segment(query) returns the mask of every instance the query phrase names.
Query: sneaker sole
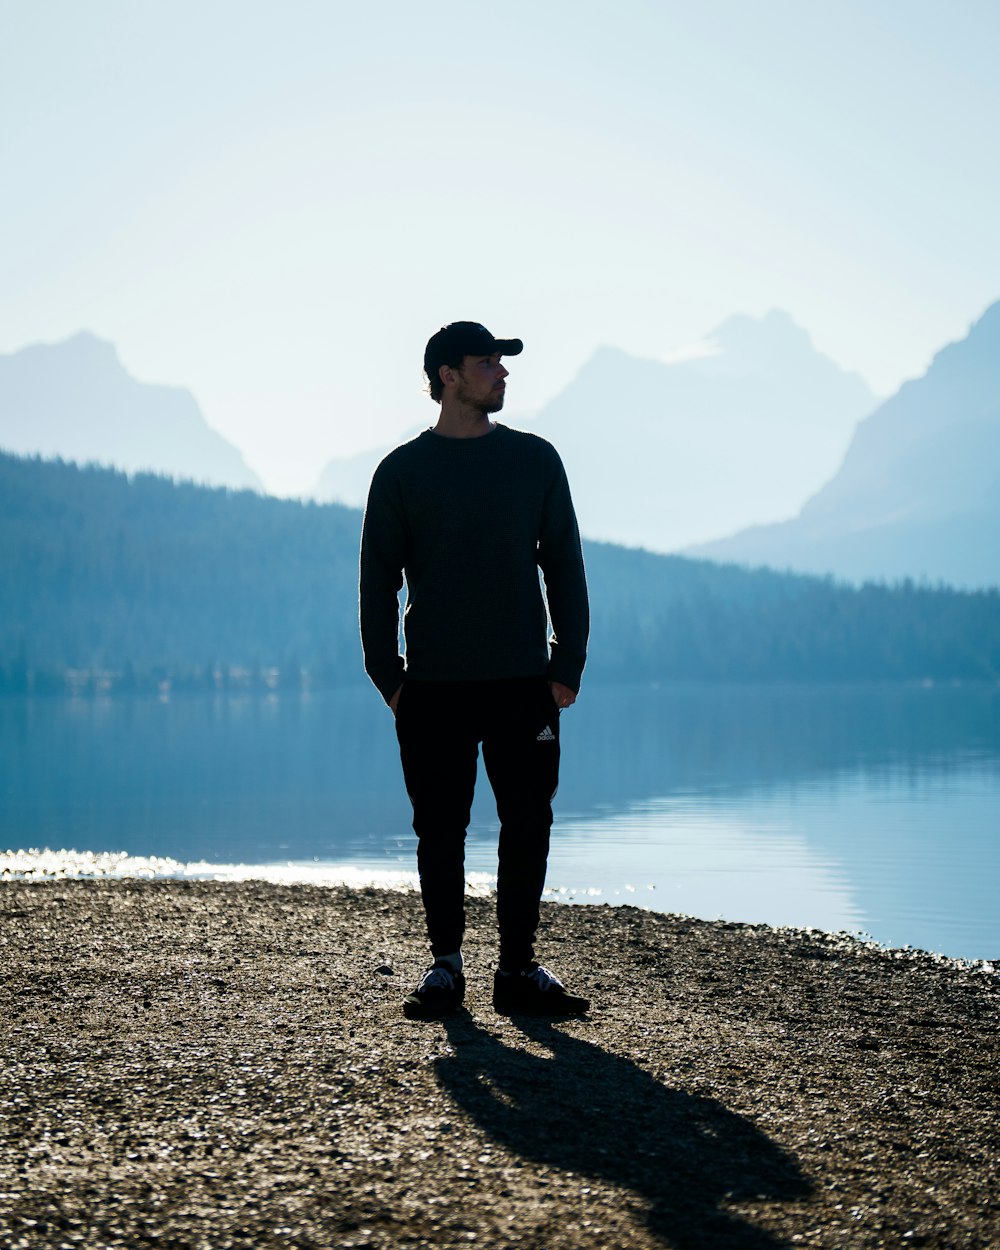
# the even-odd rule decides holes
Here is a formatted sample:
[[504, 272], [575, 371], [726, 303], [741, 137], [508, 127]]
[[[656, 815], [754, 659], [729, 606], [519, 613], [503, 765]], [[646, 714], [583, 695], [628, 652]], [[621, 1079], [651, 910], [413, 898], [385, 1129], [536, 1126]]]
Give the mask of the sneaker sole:
[[454, 1012], [462, 1006], [462, 1000], [435, 1005], [428, 1005], [403, 999], [403, 1014], [406, 1019], [434, 1019]]

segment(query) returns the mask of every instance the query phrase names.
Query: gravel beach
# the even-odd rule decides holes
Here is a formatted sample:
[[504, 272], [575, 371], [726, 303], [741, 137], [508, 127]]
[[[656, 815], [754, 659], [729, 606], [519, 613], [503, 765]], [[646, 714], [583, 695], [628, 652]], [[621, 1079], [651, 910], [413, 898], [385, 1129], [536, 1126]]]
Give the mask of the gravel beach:
[[492, 899], [469, 898], [467, 1009], [436, 1023], [404, 1021], [399, 1004], [425, 964], [421, 907], [414, 893], [246, 883], [94, 880], [0, 884], [0, 1107], [0, 1247], [74, 1247], [527, 1247], [938, 1247], [965, 1250], [1000, 1246], [999, 980], [990, 965], [968, 968], [918, 953], [889, 951], [834, 935], [694, 920], [623, 907], [544, 904], [539, 957], [595, 1003], [587, 1018], [562, 1022], [498, 1018], [489, 1003], [495, 943]]

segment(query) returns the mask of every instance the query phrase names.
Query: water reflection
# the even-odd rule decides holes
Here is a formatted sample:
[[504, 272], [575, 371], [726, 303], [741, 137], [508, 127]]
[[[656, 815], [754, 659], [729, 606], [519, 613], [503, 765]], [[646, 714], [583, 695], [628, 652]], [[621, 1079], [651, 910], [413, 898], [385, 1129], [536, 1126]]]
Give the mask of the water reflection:
[[[591, 686], [564, 722], [565, 761], [549, 882], [558, 889], [706, 916], [868, 930], [881, 940], [981, 958], [1000, 955], [993, 903], [1000, 864], [995, 828], [1000, 792], [1000, 693], [994, 688], [691, 687], [654, 690]], [[389, 715], [371, 691], [363, 687], [304, 699], [211, 699], [0, 702], [0, 845], [110, 850], [220, 863], [334, 860], [359, 866], [412, 867], [412, 838]], [[469, 850], [470, 870], [493, 871], [495, 819], [485, 781], [477, 798]]]
[[854, 898], [843, 867], [810, 846], [805, 837], [776, 815], [772, 821], [732, 813], [698, 810], [685, 800], [654, 800], [597, 822], [598, 838], [592, 821], [575, 819], [562, 823], [548, 878], [569, 898], [595, 898], [586, 890], [593, 880], [602, 882], [600, 901], [619, 901], [707, 918], [736, 918], [749, 922], [776, 923], [833, 930], [864, 928], [865, 915]]

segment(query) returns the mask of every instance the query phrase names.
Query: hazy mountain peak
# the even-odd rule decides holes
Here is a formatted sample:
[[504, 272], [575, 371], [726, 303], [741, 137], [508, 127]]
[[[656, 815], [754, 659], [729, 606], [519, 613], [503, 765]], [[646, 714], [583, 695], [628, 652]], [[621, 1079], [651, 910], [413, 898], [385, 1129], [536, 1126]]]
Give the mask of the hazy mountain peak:
[[814, 358], [818, 355], [809, 335], [788, 313], [778, 309], [772, 309], [761, 318], [746, 314], [734, 314], [700, 340], [683, 346], [668, 353], [662, 359], [668, 365], [685, 364], [726, 356], [729, 368], [737, 361], [752, 371], [758, 371], [762, 363], [772, 364], [777, 361], [783, 368], [798, 357]]
[[983, 397], [989, 403], [996, 395], [996, 384], [1000, 374], [1000, 300], [993, 304], [971, 325], [965, 338], [949, 343], [935, 354], [925, 376], [933, 385], [941, 381], [950, 386], [960, 376], [973, 385], [986, 383], [989, 391]]
[[809, 334], [786, 312], [779, 309], [772, 309], [762, 317], [756, 318], [746, 314], [737, 314], [730, 317], [706, 337], [708, 342], [715, 342], [727, 350], [737, 350], [748, 347], [806, 351], [815, 351]]
[[116, 371], [125, 372], [114, 344], [85, 329], [54, 343], [46, 342], [31, 344], [8, 357], [0, 356], [0, 361], [19, 359], [26, 361], [34, 361], [51, 356], [54, 351], [58, 353], [63, 366], [78, 368], [87, 363], [107, 369], [109, 375]]
[[102, 355], [113, 359], [120, 364], [118, 352], [114, 344], [90, 331], [83, 329], [68, 338], [64, 342], [64, 346], [72, 350], [93, 355]]
[[733, 529], [732, 518], [743, 518], [743, 524], [789, 517], [836, 470], [858, 421], [878, 402], [860, 375], [848, 373], [815, 349], [808, 334], [785, 312], [776, 308], [763, 317], [731, 316], [702, 342], [662, 359], [641, 358], [609, 345], [597, 348], [565, 390], [541, 410], [531, 428], [556, 444], [568, 469], [583, 533], [589, 537], [668, 550]]
[[263, 490], [263, 485], [245, 463], [240, 452], [207, 424], [193, 395], [186, 389], [139, 382], [124, 367], [113, 344], [85, 329], [55, 344], [35, 344], [0, 358], [0, 447], [12, 452], [107, 464], [129, 471], [152, 470], [209, 484]]
[[[976, 346], [985, 340], [995, 344], [1000, 338], [1000, 300], [997, 300], [986, 308], [979, 318], [971, 324], [967, 336], [958, 342], [972, 346]], [[957, 344], [951, 344], [942, 349], [941, 355]]]
[[837, 378], [866, 392], [870, 399], [869, 408], [875, 401], [875, 396], [859, 373], [845, 370], [836, 362], [816, 348], [809, 333], [786, 312], [779, 309], [773, 309], [760, 318], [738, 314], [728, 319], [706, 337], [705, 343], [715, 350], [706, 354], [707, 362], [702, 368], [747, 373], [751, 375], [780, 373], [791, 381], [807, 375], [814, 380], [823, 375]]
[[855, 578], [929, 577], [961, 585], [1000, 584], [997, 535], [1000, 530], [1000, 305], [997, 301], [972, 325], [966, 337], [937, 352], [923, 377], [909, 381], [860, 423], [838, 471], [802, 508], [797, 518], [783, 524], [744, 530], [720, 541], [691, 547], [693, 554]]

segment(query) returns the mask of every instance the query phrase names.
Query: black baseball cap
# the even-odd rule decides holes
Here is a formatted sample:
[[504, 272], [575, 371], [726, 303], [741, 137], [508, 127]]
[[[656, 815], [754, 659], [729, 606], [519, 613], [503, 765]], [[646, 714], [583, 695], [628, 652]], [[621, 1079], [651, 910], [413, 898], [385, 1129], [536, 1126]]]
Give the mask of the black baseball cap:
[[442, 365], [458, 366], [465, 356], [485, 356], [497, 353], [510, 356], [520, 354], [524, 348], [521, 339], [497, 339], [481, 324], [469, 321], [458, 321], [443, 327], [432, 336], [426, 346], [424, 358], [424, 369], [429, 379], [434, 379]]

